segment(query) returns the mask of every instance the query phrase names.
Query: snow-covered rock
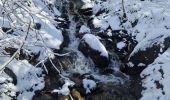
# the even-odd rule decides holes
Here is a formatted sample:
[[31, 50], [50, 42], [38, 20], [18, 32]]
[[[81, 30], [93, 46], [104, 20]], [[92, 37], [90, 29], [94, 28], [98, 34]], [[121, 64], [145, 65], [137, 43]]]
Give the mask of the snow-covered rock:
[[86, 94], [91, 93], [91, 91], [93, 91], [96, 87], [96, 82], [92, 80], [88, 79], [83, 79], [83, 86], [86, 90]]
[[80, 28], [79, 33], [91, 33], [90, 29], [86, 26], [84, 25], [83, 24]]
[[82, 40], [79, 45], [79, 50], [83, 52], [82, 53], [86, 56], [88, 56], [92, 59], [96, 66], [101, 67], [107, 67], [109, 63], [109, 55], [105, 47], [104, 46], [97, 37], [97, 36], [90, 34], [85, 34], [82, 39]]
[[93, 49], [101, 53], [100, 54], [100, 55], [108, 58], [108, 53], [105, 47], [104, 46], [96, 36], [91, 34], [85, 34], [83, 37], [83, 41], [84, 39], [86, 43]]

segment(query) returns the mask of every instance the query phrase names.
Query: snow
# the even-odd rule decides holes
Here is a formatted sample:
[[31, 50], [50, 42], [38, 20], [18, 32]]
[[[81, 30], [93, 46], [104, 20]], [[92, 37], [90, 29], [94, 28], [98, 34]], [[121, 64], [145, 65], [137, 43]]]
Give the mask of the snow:
[[134, 64], [132, 62], [128, 62], [128, 66], [130, 67], [134, 67]]
[[79, 33], [91, 33], [90, 29], [86, 26], [84, 25], [82, 25], [79, 31]]
[[120, 22], [118, 16], [110, 16], [110, 18], [109, 16], [107, 20], [112, 29], [112, 30], [116, 30], [121, 29], [120, 24]]
[[82, 8], [83, 9], [88, 8], [92, 8], [93, 5], [91, 0], [81, 0], [85, 3]]
[[95, 35], [89, 34], [85, 34], [83, 37], [83, 38], [88, 45], [93, 49], [98, 51], [102, 54], [99, 54], [108, 58], [108, 53], [105, 47], [104, 46]]
[[86, 94], [91, 93], [91, 90], [94, 90], [96, 87], [96, 82], [92, 80], [88, 79], [83, 79], [83, 86], [86, 90]]
[[[63, 42], [63, 37], [61, 29], [56, 29], [57, 25], [58, 25], [56, 21], [54, 21], [55, 17], [55, 16], [59, 16], [62, 14], [54, 7], [55, 0], [29, 0], [25, 1], [21, 0], [5, 0], [5, 1], [9, 3], [2, 3], [4, 0], [2, 0], [0, 3], [1, 12], [0, 17], [0, 27], [4, 27], [13, 29], [14, 32], [11, 34], [7, 34], [0, 30], [0, 43], [1, 45], [0, 50], [0, 55], [5, 57], [0, 57], [0, 65], [4, 64], [6, 62], [5, 61], [9, 60], [9, 57], [3, 54], [5, 48], [7, 48], [11, 47], [17, 49], [24, 42], [22, 49], [23, 52], [31, 56], [32, 58], [32, 53], [34, 54], [38, 54], [40, 53], [39, 59], [36, 59], [40, 61], [45, 61], [47, 57], [51, 58], [55, 57], [52, 50], [56, 49], [60, 49], [60, 46]], [[0, 76], [0, 82], [5, 83], [0, 85], [0, 92], [3, 94], [0, 94], [0, 99], [3, 100], [9, 100], [10, 96], [16, 96], [16, 92], [17, 94], [17, 100], [31, 100], [33, 96], [35, 91], [40, 90], [44, 88], [44, 75], [42, 74], [43, 70], [41, 67], [37, 68], [30, 64], [27, 60], [22, 60], [14, 59], [6, 66], [13, 71], [17, 78], [17, 85], [12, 84], [12, 80], [9, 76], [4, 73]], [[38, 30], [34, 28], [34, 23], [38, 23], [41, 24], [41, 28]], [[28, 30], [28, 22], [29, 24], [31, 20], [31, 23], [29, 31]], [[27, 35], [27, 31], [28, 32], [28, 36], [27, 37], [23, 42], [23, 38]], [[51, 8], [50, 8], [46, 6], [50, 4], [51, 4]], [[21, 8], [19, 10], [17, 7], [18, 4]], [[0, 66], [0, 70], [1, 68], [3, 66]]]
[[118, 42], [117, 45], [118, 50], [119, 49], [123, 49], [126, 45], [125, 43], [121, 41], [122, 42]]
[[141, 63], [138, 64], [139, 68], [141, 66], [147, 66], [145, 64]]
[[[33, 96], [35, 91], [40, 90], [44, 88], [44, 79], [42, 73], [43, 70], [40, 68], [36, 68], [30, 64], [29, 65], [28, 61], [24, 60], [19, 61], [15, 60], [13, 60], [7, 67], [13, 71], [17, 78], [17, 84], [15, 85], [11, 83], [4, 84], [0, 86], [0, 87], [4, 87], [0, 89], [0, 90], [2, 93], [6, 93], [7, 91], [8, 95], [15, 96], [16, 96], [17, 91], [19, 93], [17, 97], [18, 100], [30, 100]], [[0, 61], [1, 63], [0, 64], [4, 63], [6, 61], [10, 59], [8, 57], [4, 58], [1, 57], [0, 60], [2, 61]], [[5, 74], [4, 72], [3, 74], [2, 79], [0, 81], [4, 81], [9, 80], [9, 79]], [[5, 99], [7, 97], [2, 96], [1, 99]], [[7, 90], [9, 89], [11, 92], [8, 93]], [[28, 90], [32, 89], [32, 91], [30, 91]], [[5, 80], [4, 79], [5, 77]], [[8, 88], [5, 88], [6, 87]]]
[[[169, 100], [170, 98], [170, 89], [169, 85], [170, 79], [170, 66], [169, 68], [170, 62], [170, 49], [169, 49], [166, 51], [156, 59], [155, 60], [152, 64], [148, 65], [146, 69], [141, 73], [141, 77], [145, 79], [142, 80], [142, 85], [145, 89], [142, 92], [142, 96], [141, 100], [149, 100], [147, 99], [157, 100], [157, 98], [161, 98], [158, 100]], [[156, 81], [159, 82], [160, 85], [162, 85], [162, 89], [161, 87], [157, 86]]]
[[[111, 30], [108, 30], [107, 34], [108, 36], [112, 36], [112, 34]], [[111, 39], [111, 41], [112, 41], [112, 40]]]

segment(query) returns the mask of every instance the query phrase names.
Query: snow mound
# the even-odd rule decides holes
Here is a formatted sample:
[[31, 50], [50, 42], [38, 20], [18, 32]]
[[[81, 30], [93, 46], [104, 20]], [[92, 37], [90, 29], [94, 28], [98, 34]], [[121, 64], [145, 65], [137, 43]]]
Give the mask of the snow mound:
[[84, 25], [82, 25], [79, 31], [79, 33], [91, 33], [90, 29], [86, 26]]
[[125, 43], [121, 41], [122, 42], [118, 42], [117, 45], [118, 50], [119, 49], [123, 49], [126, 45]]
[[88, 79], [83, 79], [83, 86], [86, 90], [86, 94], [91, 93], [91, 90], [94, 90], [96, 87], [96, 82], [92, 80]]

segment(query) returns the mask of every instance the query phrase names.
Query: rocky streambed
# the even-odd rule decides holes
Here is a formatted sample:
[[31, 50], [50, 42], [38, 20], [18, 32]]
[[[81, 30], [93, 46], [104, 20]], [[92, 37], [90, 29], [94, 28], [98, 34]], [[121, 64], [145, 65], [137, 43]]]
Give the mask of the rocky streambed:
[[[139, 100], [145, 93], [148, 97], [147, 92], [151, 89], [159, 89], [159, 93], [165, 95], [167, 90], [163, 87], [164, 82], [163, 79], [166, 79], [165, 75], [166, 70], [162, 69], [164, 64], [170, 60], [165, 59], [165, 57], [169, 57], [169, 53], [168, 49], [170, 45], [170, 38], [169, 34], [164, 34], [156, 33], [159, 29], [153, 34], [153, 29], [149, 29], [161, 22], [168, 21], [168, 17], [165, 16], [161, 17], [153, 17], [156, 12], [148, 13], [141, 5], [145, 4], [144, 0], [130, 2], [127, 0], [72, 0], [56, 0], [54, 5], [50, 2], [40, 2], [45, 5], [46, 3], [48, 14], [52, 16], [47, 19], [53, 22], [46, 30], [53, 35], [49, 35], [42, 32], [45, 41], [42, 42], [37, 33], [33, 35], [33, 32], [41, 32], [43, 20], [41, 23], [36, 22], [31, 29], [34, 30], [29, 38], [38, 37], [32, 42], [41, 47], [35, 46], [31, 48], [26, 46], [20, 50], [20, 54], [16, 56], [9, 66], [5, 68], [1, 77], [5, 77], [0, 80], [0, 96], [6, 95], [13, 99], [25, 100], [23, 98], [30, 100], [30, 99], [35, 100]], [[18, 50], [14, 47], [6, 47], [2, 53], [2, 54], [11, 56]], [[13, 29], [2, 27], [2, 31], [8, 34], [17, 35]], [[169, 28], [167, 24], [165, 27], [161, 28], [166, 33]], [[58, 33], [49, 30], [56, 28]], [[159, 100], [160, 96], [156, 96], [154, 100]], [[58, 39], [57, 41], [53, 38], [56, 34]], [[153, 86], [149, 85], [148, 81], [149, 79]], [[57, 44], [58, 40], [63, 41]], [[3, 58], [1, 62], [7, 60]], [[53, 46], [58, 46], [60, 47], [53, 48]], [[156, 59], [160, 56], [163, 58]], [[151, 67], [153, 66], [157, 66], [157, 68]], [[160, 76], [153, 77], [158, 74]], [[161, 99], [164, 100], [170, 100], [168, 99]], [[148, 1], [148, 2], [152, 3], [154, 2]], [[145, 97], [144, 100], [148, 100]], [[44, 44], [49, 44], [45, 46]]]
[[[78, 5], [74, 2], [65, 2], [64, 6], [60, 8], [63, 13], [63, 18], [66, 24], [61, 25], [60, 28], [63, 28], [63, 33], [64, 31], [66, 41], [65, 45], [63, 49], [60, 53], [68, 53], [67, 55], [59, 57], [56, 56], [53, 60], [54, 64], [60, 66], [63, 74], [75, 83], [74, 87], [70, 87], [70, 95], [65, 96], [55, 93], [50, 93], [53, 89], [62, 87], [65, 81], [60, 77], [56, 78], [60, 73], [56, 73], [55, 69], [51, 67], [49, 60], [45, 64], [47, 67], [49, 72], [45, 78], [45, 86], [43, 90], [37, 91], [35, 97], [34, 95], [33, 100], [73, 100], [71, 99], [78, 100], [138, 100], [141, 96], [141, 91], [142, 89], [140, 76], [135, 74], [131, 76], [126, 73], [125, 67], [130, 53], [133, 49], [137, 42], [131, 38], [128, 34], [126, 30], [113, 30], [109, 29], [101, 33], [99, 29], [94, 28], [92, 21], [91, 23], [92, 17], [92, 8], [88, 8], [82, 9], [74, 7]], [[83, 85], [83, 80], [85, 79], [93, 80], [96, 84], [96, 88], [92, 89], [90, 93], [86, 93], [86, 90]], [[121, 44], [124, 39], [126, 44]], [[120, 48], [118, 48], [117, 43], [120, 43]], [[71, 5], [74, 8], [70, 8]]]

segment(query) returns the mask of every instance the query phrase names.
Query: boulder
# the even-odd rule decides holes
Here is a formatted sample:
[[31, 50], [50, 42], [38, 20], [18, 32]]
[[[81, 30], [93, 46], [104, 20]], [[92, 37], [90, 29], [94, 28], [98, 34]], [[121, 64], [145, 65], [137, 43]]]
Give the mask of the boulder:
[[108, 52], [107, 51], [105, 47], [104, 46], [95, 35], [89, 34], [85, 34], [82, 39], [80, 43], [78, 48], [86, 57], [90, 57], [94, 63], [96, 67], [103, 68], [108, 67], [110, 61]]

